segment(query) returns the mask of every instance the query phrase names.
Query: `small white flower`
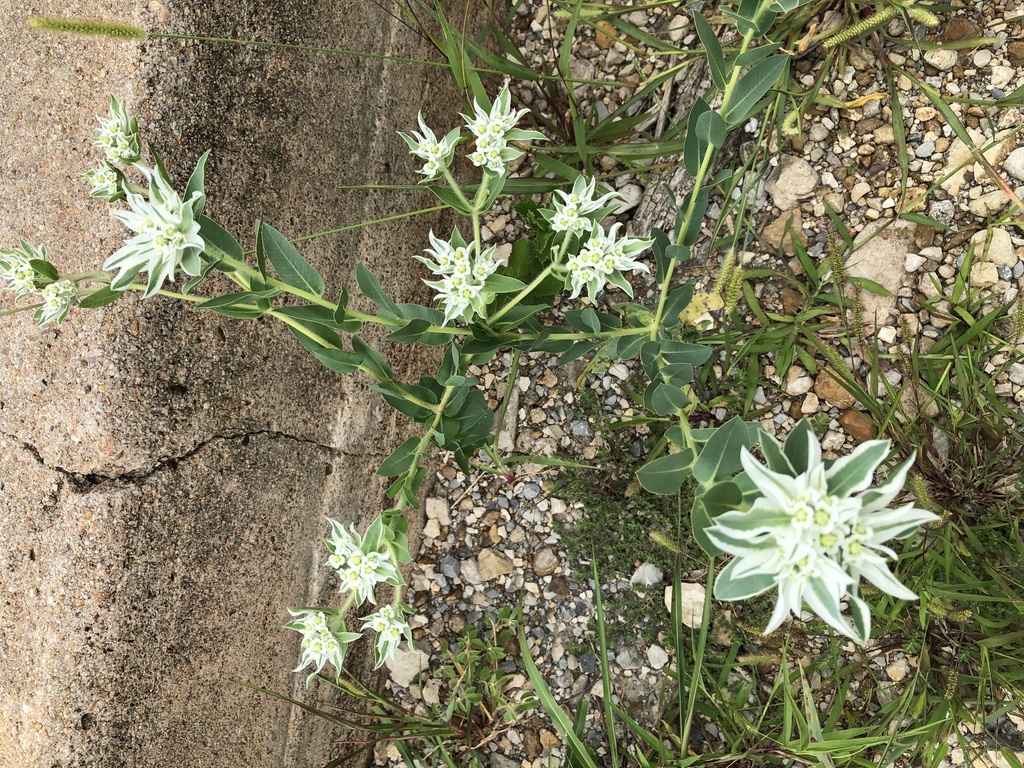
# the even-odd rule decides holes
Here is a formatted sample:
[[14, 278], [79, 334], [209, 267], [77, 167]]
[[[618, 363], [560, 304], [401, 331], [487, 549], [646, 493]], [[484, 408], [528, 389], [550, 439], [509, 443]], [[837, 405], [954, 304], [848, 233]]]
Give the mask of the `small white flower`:
[[460, 138], [460, 131], [456, 127], [439, 141], [434, 132], [425, 124], [422, 114], [418, 114], [418, 121], [421, 133], [413, 132], [411, 136], [400, 132], [399, 134], [406, 142], [412, 154], [426, 161], [424, 166], [417, 172], [424, 175], [426, 180], [431, 180], [441, 175], [450, 164], [454, 154], [454, 150]]
[[[713, 544], [734, 556], [714, 585], [717, 599], [745, 599], [775, 587], [778, 591], [776, 606], [764, 632], [769, 633], [781, 625], [791, 613], [799, 613], [804, 603], [835, 630], [864, 644], [870, 637], [870, 608], [858, 594], [862, 577], [893, 597], [910, 601], [917, 597], [894, 577], [886, 564], [897, 556], [884, 542], [911, 535], [921, 525], [939, 518], [910, 504], [896, 509], [887, 508], [902, 488], [914, 457], [897, 467], [878, 488], [870, 488], [874, 473], [890, 453], [890, 441], [867, 441], [848, 456], [827, 464], [822, 460], [820, 447], [806, 419], [798, 424], [782, 447], [768, 435], [761, 440], [768, 467], [758, 462], [745, 448], [741, 455], [742, 467], [762, 494], [748, 510], [729, 511], [716, 517], [706, 532]], [[853, 626], [842, 617], [840, 600], [848, 595], [854, 622]]]
[[606, 234], [598, 225], [576, 256], [570, 258], [566, 264], [566, 287], [572, 290], [570, 298], [576, 298], [585, 287], [591, 299], [610, 282], [632, 295], [632, 288], [622, 273], [628, 270], [648, 272], [649, 268], [632, 257], [651, 246], [653, 240], [624, 237], [616, 238], [620, 224], [614, 224]]
[[121, 270], [111, 283], [112, 290], [124, 290], [139, 271], [149, 272], [149, 280], [143, 298], [149, 297], [158, 291], [166, 280], [174, 280], [179, 267], [190, 276], [199, 276], [201, 268], [200, 255], [206, 246], [199, 234], [200, 226], [195, 219], [195, 211], [201, 209], [204, 193], [196, 191], [189, 200], [183, 201], [158, 170], [142, 166], [137, 166], [149, 181], [149, 198], [130, 192], [125, 195], [131, 211], [116, 210], [111, 214], [136, 233], [124, 246], [108, 258], [102, 268], [106, 270]]
[[375, 653], [376, 667], [382, 666], [386, 660], [392, 656], [403, 638], [412, 643], [412, 638], [410, 628], [404, 618], [405, 606], [383, 605], [379, 611], [364, 618], [363, 629], [372, 629], [376, 635]]
[[73, 282], [66, 279], [61, 279], [46, 286], [40, 290], [39, 294], [43, 305], [36, 310], [35, 317], [40, 326], [45, 325], [53, 321], [61, 322], [71, 307], [78, 292], [78, 286]]
[[91, 169], [84, 174], [84, 178], [90, 189], [91, 196], [103, 198], [109, 201], [122, 197], [123, 193], [120, 187], [120, 182], [118, 174], [108, 162], [101, 162], [98, 166]]
[[608, 191], [597, 199], [593, 199], [596, 189], [596, 179], [591, 179], [589, 184], [581, 174], [575, 181], [572, 190], [568, 193], [561, 190], [555, 190], [553, 200], [555, 210], [542, 212], [551, 223], [554, 232], [574, 232], [591, 231], [594, 227], [595, 222], [589, 215], [600, 211], [610, 199], [620, 196], [615, 191]]
[[446, 242], [437, 238], [431, 230], [428, 236], [431, 247], [424, 250], [432, 259], [417, 255], [412, 257], [426, 265], [435, 275], [451, 275], [461, 264], [470, 264], [471, 260], [470, 251], [456, 228], [451, 242]]
[[506, 172], [508, 163], [520, 157], [524, 153], [508, 146], [508, 141], [523, 140], [545, 140], [544, 136], [540, 132], [514, 129], [515, 124], [530, 110], [524, 109], [514, 112], [511, 107], [511, 96], [506, 82], [492, 104], [489, 111], [484, 109], [478, 102], [474, 100], [474, 116], [461, 115], [476, 139], [476, 150], [469, 155], [469, 159], [475, 166], [483, 167], [497, 175], [502, 175]]
[[109, 118], [97, 116], [101, 129], [100, 133], [93, 145], [103, 149], [107, 162], [115, 164], [119, 163], [128, 164], [136, 162], [140, 156], [137, 122], [134, 118], [128, 117], [122, 104], [115, 98], [111, 96], [110, 114]]
[[473, 257], [470, 249], [456, 228], [450, 242], [441, 241], [431, 232], [428, 237], [432, 247], [425, 250], [433, 259], [418, 255], [414, 257], [441, 279], [423, 282], [437, 291], [437, 299], [444, 313], [444, 323], [455, 319], [470, 323], [475, 316], [482, 316], [492, 295], [485, 290], [485, 282], [497, 269], [499, 265], [493, 258], [494, 248], [488, 248], [477, 257]]
[[0, 279], [7, 281], [7, 288], [14, 291], [18, 300], [35, 291], [36, 272], [31, 265], [31, 260], [47, 261], [47, 254], [44, 246], [35, 247], [23, 240], [18, 248], [11, 250], [0, 250]]
[[302, 636], [301, 644], [302, 654], [299, 665], [293, 671], [298, 672], [312, 665], [315, 669], [307, 678], [307, 687], [317, 674], [329, 663], [333, 665], [339, 677], [348, 646], [353, 641], [362, 636], [358, 633], [348, 632], [342, 619], [335, 613], [306, 608], [289, 609], [290, 614], [299, 618], [286, 624], [286, 628], [300, 632]]
[[395, 566], [387, 557], [377, 550], [369, 550], [369, 545], [354, 530], [350, 531], [337, 521], [329, 520], [332, 530], [332, 536], [324, 542], [330, 554], [326, 564], [338, 574], [341, 584], [341, 592], [352, 592], [357, 603], [368, 601], [375, 603], [374, 590], [377, 584], [388, 583], [395, 585], [402, 583], [400, 575]]

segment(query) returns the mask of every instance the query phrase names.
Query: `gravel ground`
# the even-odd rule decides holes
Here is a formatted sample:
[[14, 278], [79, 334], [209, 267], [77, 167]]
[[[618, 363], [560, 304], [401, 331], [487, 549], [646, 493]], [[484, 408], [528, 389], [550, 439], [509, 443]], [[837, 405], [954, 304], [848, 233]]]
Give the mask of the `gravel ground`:
[[[858, 104], [849, 108], [821, 108], [803, 118], [801, 134], [778, 152], [756, 195], [759, 237], [742, 256], [746, 266], [803, 271], [784, 235], [786, 222], [816, 260], [824, 255], [829, 224], [824, 206], [831, 206], [860, 241], [878, 232], [847, 264], [848, 274], [870, 278], [889, 289], [895, 298], [863, 296], [874, 340], [885, 353], [918, 341], [926, 350], [950, 323], [943, 303], [930, 312], [921, 302], [951, 289], [972, 245], [976, 253], [968, 274], [971, 287], [984, 292], [987, 308], [1014, 302], [1024, 281], [1024, 240], [1013, 227], [989, 225], [1010, 206], [1010, 199], [986, 174], [980, 163], [966, 163], [972, 154], [906, 75], [896, 81], [900, 105], [891, 105], [876, 51], [854, 46], [843, 71], [822, 89], [836, 100]], [[595, 610], [589, 561], [572, 559], [560, 533], [584, 517], [582, 504], [560, 489], [558, 470], [538, 464], [524, 464], [512, 482], [486, 473], [468, 478], [447, 465], [439, 472], [411, 584], [416, 650], [400, 652], [391, 668], [395, 693], [411, 702], [440, 702], [445, 684], [432, 674], [445, 656], [441, 647], [503, 606], [522, 604], [533, 657], [559, 699], [572, 710], [581, 696], [590, 696], [592, 713], [600, 700], [600, 670], [588, 625]], [[471, 373], [479, 377], [495, 409], [511, 387], [510, 404], [498, 444], [507, 453], [570, 457], [585, 463], [615, 450], [639, 454], [643, 442], [609, 445], [602, 414], [630, 415], [636, 411], [624, 391], [634, 371], [623, 363], [585, 373], [582, 360], [560, 369], [546, 356], [524, 355], [514, 379], [509, 381], [509, 355]], [[890, 62], [915, 74], [942, 94], [997, 99], [1024, 83], [1024, 29], [1011, 2], [961, 6], [938, 27], [907, 30], [899, 19], [889, 24], [889, 34], [941, 43], [985, 36], [998, 41], [977, 49], [920, 51], [910, 46], [887, 53]], [[634, 592], [647, 597], [650, 622], [619, 641], [610, 659], [617, 702], [640, 719], [655, 715], [673, 654], [657, 625], [668, 620], [662, 597], [665, 577], [655, 566], [636, 561], [633, 575], [601, 581], [606, 598]], [[802, 416], [817, 416], [826, 425], [823, 446], [827, 454], [840, 455], [874, 435], [874, 427], [827, 372], [813, 376], [796, 364], [780, 379], [768, 358], [754, 402], [764, 408], [763, 425], [769, 433], [782, 435]], [[1021, 110], [954, 106], [988, 160], [1018, 197], [1024, 195], [1024, 142], [1016, 149]], [[574, 44], [572, 71], [577, 78], [636, 82], [669, 64], [666, 58], [645, 59], [588, 27]], [[562, 750], [558, 739], [545, 719], [533, 713], [493, 734], [491, 767], [547, 766]], [[511, 33], [532, 64], [549, 67], [561, 37], [546, 5], [532, 0], [521, 9]], [[900, 207], [900, 175], [892, 109], [901, 109], [910, 153], [908, 200], [921, 199], [911, 208], [951, 227], [947, 232], [907, 222], [891, 223]], [[918, 660], [901, 650], [877, 648], [865, 651], [885, 684], [874, 690], [875, 707], [892, 697]], [[696, 39], [688, 18], [661, 7], [629, 13], [625, 19], [646, 31], [692, 47]], [[1010, 362], [1013, 349], [989, 362], [997, 393], [1015, 408], [1024, 402], [1024, 364]], [[593, 87], [578, 92], [581, 99], [609, 112], [629, 97], [628, 89]], [[485, 235], [497, 242], [513, 239], [518, 225], [506, 209], [492, 217]], [[792, 313], [782, 287], [766, 281], [755, 289], [765, 307]], [[639, 202], [647, 184], [639, 175], [625, 175], [613, 182], [632, 206]], [[1006, 766], [991, 738], [980, 732], [975, 743], [982, 755], [972, 765]], [[810, 86], [820, 74], [820, 57], [808, 54], [795, 62], [798, 79]], [[701, 573], [695, 570], [684, 594], [684, 615], [702, 604]], [[540, 112], [549, 108], [541, 92], [518, 91], [524, 102]], [[513, 692], [527, 683], [518, 662], [506, 662]], [[601, 752], [601, 727], [595, 719], [588, 727], [585, 739]], [[697, 272], [698, 290], [713, 281], [716, 259]], [[858, 376], [867, 376], [865, 360], [855, 353], [844, 360]], [[943, 767], [968, 764], [955, 741]], [[700, 734], [713, 749], [717, 731], [709, 723]], [[890, 386], [899, 387], [903, 373], [885, 371]], [[1024, 722], [1011, 717], [1006, 731], [1024, 730]], [[397, 761], [394, 748], [377, 754], [382, 761]], [[637, 282], [638, 298], [655, 289]], [[714, 311], [703, 318], [717, 325]]]

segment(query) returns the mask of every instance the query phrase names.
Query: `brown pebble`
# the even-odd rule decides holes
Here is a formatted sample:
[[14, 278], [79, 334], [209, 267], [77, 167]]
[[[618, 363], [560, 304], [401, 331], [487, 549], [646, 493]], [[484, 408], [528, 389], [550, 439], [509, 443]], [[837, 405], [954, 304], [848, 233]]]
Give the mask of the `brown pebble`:
[[1024, 67], [1024, 41], [1015, 41], [1007, 43], [1006, 48], [1006, 55], [1010, 65], [1017, 68]]
[[821, 399], [840, 409], [849, 409], [856, 403], [855, 397], [847, 391], [836, 377], [830, 371], [822, 370], [817, 376], [814, 386], [814, 393]]
[[923, 224], [918, 224], [915, 229], [914, 237], [915, 243], [918, 249], [929, 247], [933, 244], [936, 231], [936, 229]]
[[849, 410], [839, 415], [839, 421], [847, 433], [856, 444], [860, 444], [873, 439], [877, 436], [877, 427], [871, 419], [865, 414], [859, 411], [853, 410]]
[[595, 41], [600, 48], [605, 49], [611, 47], [618, 35], [613, 25], [606, 20], [600, 20], [595, 25]]
[[526, 756], [529, 760], [534, 760], [540, 756], [543, 749], [538, 735], [535, 730], [530, 729], [524, 731], [522, 735], [523, 749]]
[[978, 24], [968, 19], [961, 17], [953, 17], [945, 26], [943, 33], [943, 39], [948, 42], [982, 37], [982, 29]]

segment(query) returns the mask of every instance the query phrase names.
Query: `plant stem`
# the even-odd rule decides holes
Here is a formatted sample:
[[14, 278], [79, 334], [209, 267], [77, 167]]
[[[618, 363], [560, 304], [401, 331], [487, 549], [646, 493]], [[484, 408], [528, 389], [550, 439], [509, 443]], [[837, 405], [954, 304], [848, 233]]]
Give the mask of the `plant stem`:
[[513, 299], [485, 321], [488, 326], [492, 326], [510, 310], [521, 302], [559, 266], [567, 248], [572, 234], [566, 232], [560, 248], [554, 260], [528, 285], [516, 295]]
[[689, 742], [695, 711], [697, 692], [701, 686], [700, 679], [702, 671], [703, 660], [708, 639], [711, 616], [711, 606], [715, 574], [715, 556], [709, 556], [708, 565], [708, 574], [702, 614], [702, 619], [697, 648], [694, 656], [687, 707], [687, 714], [681, 738], [680, 754], [685, 760], [689, 747]]
[[[717, 148], [709, 142], [694, 179], [693, 190], [690, 195], [677, 239], [677, 244], [681, 245], [695, 211], [699, 191], [708, 173]], [[660, 294], [654, 322], [651, 327], [650, 338], [654, 340], [663, 317], [668, 291], [677, 261], [674, 259], [670, 261], [660, 287]], [[729, 80], [723, 92], [723, 99], [717, 114], [724, 116], [735, 93], [736, 86], [739, 81], [742, 67], [733, 65]], [[744, 34], [738, 56], [746, 53], [755, 36], [754, 26], [759, 18], [770, 6], [764, 1], [759, 6], [750, 29]]]

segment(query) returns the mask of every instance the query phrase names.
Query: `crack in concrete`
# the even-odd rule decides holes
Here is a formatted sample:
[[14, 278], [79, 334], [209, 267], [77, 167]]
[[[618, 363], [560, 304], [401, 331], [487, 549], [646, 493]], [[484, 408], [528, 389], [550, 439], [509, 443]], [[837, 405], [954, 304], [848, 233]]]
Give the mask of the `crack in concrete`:
[[109, 475], [97, 473], [83, 473], [47, 463], [36, 446], [14, 435], [4, 434], [5, 438], [20, 444], [40, 465], [59, 474], [79, 492], [87, 492], [110, 483], [143, 481], [164, 470], [175, 470], [180, 463], [189, 459], [213, 443], [223, 441], [227, 442], [238, 441], [244, 444], [253, 437], [265, 436], [275, 440], [286, 440], [311, 446], [326, 452], [334, 459], [350, 457], [353, 455], [332, 446], [323, 444], [311, 439], [300, 437], [276, 430], [261, 429], [250, 431], [242, 431], [213, 435], [200, 442], [184, 453], [176, 456], [158, 458], [154, 464], [147, 468], [131, 469], [115, 475]]

